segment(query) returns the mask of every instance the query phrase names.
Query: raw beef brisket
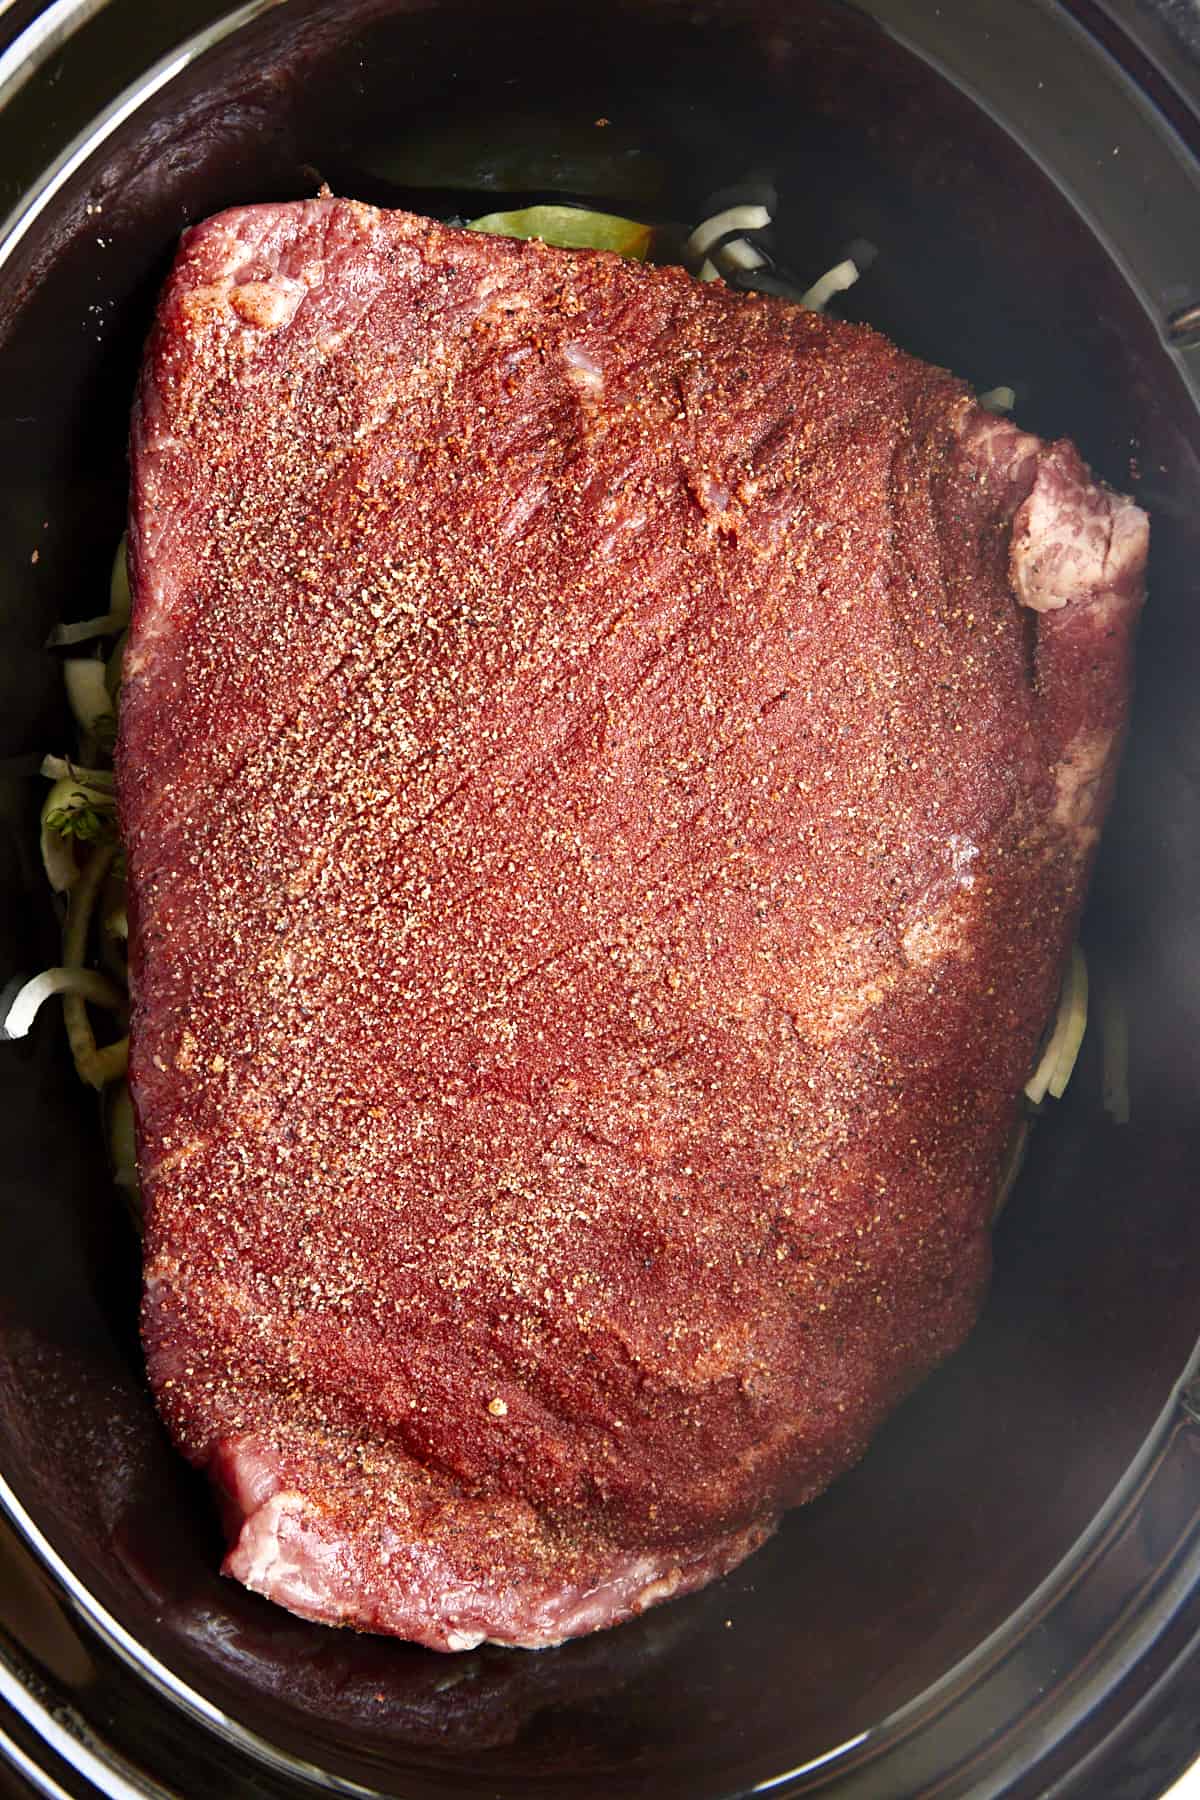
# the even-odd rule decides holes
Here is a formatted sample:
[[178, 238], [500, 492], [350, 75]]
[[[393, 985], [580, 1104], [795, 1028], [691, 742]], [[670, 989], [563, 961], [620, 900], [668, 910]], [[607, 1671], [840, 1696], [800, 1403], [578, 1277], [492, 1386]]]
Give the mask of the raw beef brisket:
[[473, 234], [339, 200], [224, 213], [186, 235], [148, 349], [133, 423], [132, 623], [117, 764], [132, 897], [133, 1083], [146, 1205], [144, 1336], [155, 1395], [180, 1449], [213, 1477], [229, 1536], [228, 1572], [298, 1613], [459, 1650], [483, 1639], [538, 1646], [612, 1623], [728, 1569], [860, 1455], [882, 1416], [968, 1332], [984, 1290], [997, 1170], [1073, 934], [1123, 726], [1148, 533], [1141, 512], [1092, 480], [1069, 443], [1048, 446], [981, 411], [965, 387], [865, 330], [663, 270]]

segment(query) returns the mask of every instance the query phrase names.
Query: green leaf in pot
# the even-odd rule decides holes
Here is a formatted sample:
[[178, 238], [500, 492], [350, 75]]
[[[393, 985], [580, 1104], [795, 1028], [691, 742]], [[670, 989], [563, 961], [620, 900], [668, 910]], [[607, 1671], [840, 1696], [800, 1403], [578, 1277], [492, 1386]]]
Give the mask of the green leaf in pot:
[[516, 211], [492, 213], [470, 222], [469, 229], [490, 234], [540, 240], [562, 248], [606, 250], [628, 258], [642, 260], [648, 255], [653, 235], [652, 227], [637, 221], [581, 208], [553, 205], [537, 205]]

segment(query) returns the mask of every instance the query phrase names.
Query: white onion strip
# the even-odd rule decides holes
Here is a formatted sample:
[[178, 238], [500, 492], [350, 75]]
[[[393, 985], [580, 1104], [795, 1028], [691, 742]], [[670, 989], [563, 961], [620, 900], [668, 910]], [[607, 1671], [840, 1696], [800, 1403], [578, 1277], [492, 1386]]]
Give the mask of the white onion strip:
[[738, 237], [724, 244], [716, 253], [718, 259], [728, 267], [741, 272], [753, 272], [766, 266], [766, 260], [746, 237]]
[[1015, 404], [1016, 398], [1014, 389], [1010, 386], [1000, 385], [979, 396], [979, 403], [982, 408], [996, 414], [1005, 414], [1011, 412]]
[[687, 240], [683, 252], [685, 260], [695, 261], [705, 257], [721, 238], [730, 234], [764, 229], [771, 224], [771, 215], [765, 207], [758, 205], [736, 205], [715, 214], [698, 224]]
[[[64, 1021], [68, 1040], [80, 1079], [97, 1089], [124, 1073], [128, 1062], [128, 1038], [99, 1050], [87, 1013], [85, 996], [79, 991], [66, 991], [63, 1000]], [[64, 936], [64, 964], [83, 971], [91, 918], [115, 857], [115, 845], [96, 850], [84, 867], [71, 893]]]
[[73, 886], [78, 876], [79, 869], [72, 846], [65, 834], [50, 825], [49, 820], [56, 813], [75, 812], [87, 807], [112, 814], [114, 796], [109, 792], [65, 776], [55, 780], [44, 801], [40, 818], [40, 839], [43, 864], [50, 885], [56, 893], [64, 893]]
[[51, 889], [57, 894], [67, 893], [78, 877], [78, 867], [71, 845], [63, 835], [45, 824], [46, 811], [54, 809], [48, 807], [43, 809], [40, 837], [41, 852], [44, 870]]
[[1082, 951], [1077, 944], [1072, 951], [1053, 1031], [1042, 1057], [1025, 1087], [1025, 1095], [1034, 1104], [1040, 1104], [1046, 1097], [1061, 1098], [1071, 1077], [1086, 1030], [1088, 1011], [1088, 978], [1086, 962]]
[[46, 640], [46, 648], [71, 647], [99, 638], [116, 635], [124, 628], [128, 616], [115, 611], [86, 620], [57, 625]]
[[110, 580], [110, 609], [106, 614], [73, 623], [57, 625], [46, 640], [46, 648], [67, 647], [85, 643], [97, 638], [117, 635], [130, 623], [131, 599], [127, 562], [127, 537], [123, 533], [114, 556]]
[[72, 658], [64, 659], [63, 674], [68, 700], [74, 717], [84, 732], [93, 732], [102, 718], [112, 717], [112, 702], [106, 684], [106, 663], [94, 658]]
[[58, 994], [75, 994], [85, 1001], [117, 1011], [126, 1005], [126, 997], [109, 977], [91, 969], [59, 966], [47, 969], [23, 985], [14, 998], [3, 1021], [6, 1037], [10, 1040], [26, 1037], [35, 1018], [45, 1001]]
[[127, 1073], [129, 1056], [129, 1040], [127, 1035], [102, 1049], [97, 1047], [87, 1018], [85, 1000], [80, 996], [68, 993], [63, 1001], [66, 1032], [80, 1080], [99, 1091], [110, 1081], [122, 1078]]
[[[63, 660], [63, 677], [71, 710], [82, 732], [81, 764], [54, 755], [45, 757], [40, 770], [52, 785], [41, 812], [42, 855], [52, 888], [68, 895], [64, 920], [62, 965], [43, 972], [21, 988], [0, 1019], [0, 1037], [26, 1037], [41, 1006], [50, 996], [61, 995], [67, 1039], [80, 1079], [99, 1090], [125, 1076], [129, 1055], [129, 1038], [98, 1046], [88, 1006], [105, 1007], [122, 1019], [129, 1008], [121, 943], [127, 932], [122, 878], [113, 877], [117, 844], [95, 843], [86, 857], [76, 860], [81, 844], [110, 835], [84, 814], [86, 809], [109, 821], [115, 814], [115, 777], [113, 771], [82, 766], [93, 752], [102, 757], [101, 727], [114, 723], [125, 629], [132, 611], [125, 538], [114, 555], [109, 585], [108, 613], [55, 628], [48, 641], [52, 647], [79, 645], [113, 635], [118, 641], [107, 657], [100, 654], [69, 656]], [[111, 974], [86, 965], [98, 908], [101, 912], [98, 949]]]
[[850, 288], [859, 280], [860, 274], [858, 266], [853, 260], [846, 259], [832, 267], [815, 282], [801, 297], [799, 303], [810, 310], [821, 312], [833, 296]]
[[128, 571], [128, 550], [127, 533], [123, 533], [119, 541], [114, 555], [110, 578], [110, 606], [112, 614], [118, 619], [121, 628], [129, 624], [132, 609], [131, 592]]
[[73, 763], [67, 759], [48, 754], [41, 764], [41, 775], [52, 781], [70, 780], [79, 787], [96, 789], [110, 796], [115, 792], [115, 777], [112, 770], [92, 768]]
[[112, 1091], [108, 1102], [106, 1124], [109, 1150], [115, 1184], [126, 1191], [136, 1212], [138, 1208], [138, 1184], [134, 1119], [131, 1097], [127, 1082], [123, 1081]]

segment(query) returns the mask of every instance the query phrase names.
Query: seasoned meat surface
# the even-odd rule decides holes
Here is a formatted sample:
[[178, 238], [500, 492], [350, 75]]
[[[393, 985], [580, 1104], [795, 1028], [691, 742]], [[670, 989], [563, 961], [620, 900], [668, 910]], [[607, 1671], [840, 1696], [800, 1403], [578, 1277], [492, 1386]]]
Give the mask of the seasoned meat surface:
[[1148, 531], [1139, 510], [1093, 481], [1069, 443], [1046, 445], [980, 410], [965, 386], [865, 330], [665, 270], [459, 231], [409, 215], [326, 199], [222, 214], [186, 234], [148, 348], [133, 424], [132, 618], [117, 765], [131, 889], [132, 1071], [146, 1207], [144, 1335], [153, 1389], [178, 1447], [213, 1478], [229, 1535], [228, 1572], [297, 1612], [457, 1650], [490, 1639], [537, 1646], [614, 1622], [726, 1570], [861, 1454], [882, 1416], [968, 1332], [984, 1291], [997, 1171], [1075, 927], [1123, 727]]

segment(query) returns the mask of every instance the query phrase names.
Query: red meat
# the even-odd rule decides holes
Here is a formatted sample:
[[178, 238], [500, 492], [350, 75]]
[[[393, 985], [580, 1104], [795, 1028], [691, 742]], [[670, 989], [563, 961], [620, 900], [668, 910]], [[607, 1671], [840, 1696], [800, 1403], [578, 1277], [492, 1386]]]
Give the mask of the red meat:
[[967, 1334], [984, 1291], [996, 1173], [1075, 928], [1124, 721], [1148, 530], [1142, 513], [1092, 480], [1069, 443], [1049, 446], [982, 412], [964, 386], [865, 330], [663, 270], [462, 232], [407, 215], [325, 200], [227, 212], [188, 233], [161, 304], [134, 413], [133, 594], [118, 769], [132, 902], [133, 1082], [147, 1212], [144, 1331], [153, 1388], [176, 1443], [217, 1484], [235, 1576], [297, 1612], [457, 1650], [482, 1639], [537, 1646], [608, 1624], [725, 1571], [857, 1457], [886, 1411]]

